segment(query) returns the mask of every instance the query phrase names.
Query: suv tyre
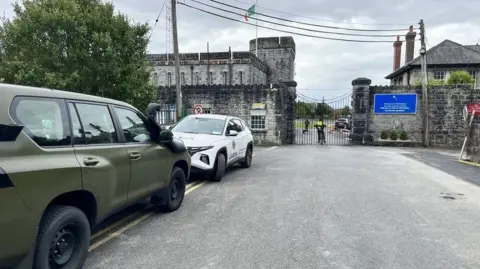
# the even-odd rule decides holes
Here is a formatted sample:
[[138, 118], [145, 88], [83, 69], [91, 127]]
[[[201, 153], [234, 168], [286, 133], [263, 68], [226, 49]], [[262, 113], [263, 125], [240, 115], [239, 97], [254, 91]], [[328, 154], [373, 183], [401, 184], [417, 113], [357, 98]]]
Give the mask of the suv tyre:
[[84, 213], [78, 208], [70, 206], [54, 206], [47, 209], [41, 221], [37, 238], [35, 256], [34, 269], [44, 269], [57, 268], [74, 269], [82, 267], [88, 253], [90, 242], [90, 225], [88, 220]]
[[155, 199], [153, 200], [164, 201], [164, 203], [158, 205], [161, 210], [165, 212], [172, 212], [177, 210], [181, 205], [183, 201], [185, 195], [186, 187], [186, 177], [184, 171], [178, 167], [174, 167], [172, 171], [170, 183], [167, 190], [166, 195], [163, 199]]

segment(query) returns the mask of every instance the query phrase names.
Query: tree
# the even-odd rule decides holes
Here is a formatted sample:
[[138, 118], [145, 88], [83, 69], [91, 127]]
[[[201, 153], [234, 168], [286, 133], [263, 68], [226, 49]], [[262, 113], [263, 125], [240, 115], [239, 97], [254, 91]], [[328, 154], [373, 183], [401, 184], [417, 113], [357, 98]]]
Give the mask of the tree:
[[115, 14], [113, 5], [99, 0], [23, 0], [23, 2], [14, 4], [15, 17], [2, 23], [3, 34], [0, 44], [1, 59], [0, 76], [7, 83], [53, 88], [118, 99], [132, 104], [144, 110], [150, 101], [154, 100], [155, 88], [150, 82], [150, 69], [146, 56], [149, 28], [147, 24], [133, 24], [124, 14]]
[[467, 71], [461, 70], [463, 71], [457, 71], [451, 72], [449, 77], [447, 81], [447, 85], [453, 85], [468, 84], [472, 84], [474, 83], [474, 79], [471, 76]]
[[315, 111], [315, 115], [319, 117], [325, 117], [323, 118], [332, 117], [333, 115], [333, 108], [328, 105], [329, 104], [323, 103], [317, 103], [317, 105]]
[[339, 112], [339, 114], [343, 116], [347, 116], [351, 114], [351, 110], [349, 106], [345, 106], [345, 107], [340, 109]]

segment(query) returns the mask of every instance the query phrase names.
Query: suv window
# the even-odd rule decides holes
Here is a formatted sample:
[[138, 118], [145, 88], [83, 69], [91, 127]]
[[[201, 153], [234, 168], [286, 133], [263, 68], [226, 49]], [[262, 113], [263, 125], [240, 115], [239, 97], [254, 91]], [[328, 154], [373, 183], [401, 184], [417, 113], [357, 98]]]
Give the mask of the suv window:
[[101, 144], [118, 143], [118, 137], [114, 127], [113, 121], [110, 114], [108, 107], [106, 105], [94, 104], [76, 103], [75, 105], [77, 109], [81, 124], [82, 124], [86, 142], [86, 144]]
[[241, 121], [238, 119], [234, 119], [233, 122], [235, 123], [237, 130], [237, 132], [242, 132], [244, 128], [243, 127]]
[[114, 108], [118, 116], [120, 123], [122, 129], [127, 143], [131, 143], [134, 142], [138, 143], [145, 142], [151, 142], [151, 136], [149, 131], [145, 122], [137, 113], [130, 110], [117, 107]]
[[70, 116], [71, 120], [73, 135], [74, 140], [74, 144], [84, 144], [86, 143], [83, 128], [79, 119], [78, 113], [74, 104], [73, 103], [69, 103]]
[[70, 130], [65, 101], [60, 99], [27, 97], [17, 97], [14, 101], [10, 112], [14, 120], [19, 124], [23, 125], [25, 133], [40, 146], [44, 147], [57, 146], [67, 146], [71, 144]]

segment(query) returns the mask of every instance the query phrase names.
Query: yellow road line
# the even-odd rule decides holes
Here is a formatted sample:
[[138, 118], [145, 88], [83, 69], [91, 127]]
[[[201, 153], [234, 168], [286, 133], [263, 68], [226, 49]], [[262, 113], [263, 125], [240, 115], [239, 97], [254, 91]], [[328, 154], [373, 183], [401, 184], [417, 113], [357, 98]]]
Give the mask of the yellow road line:
[[191, 192], [200, 187], [206, 183], [206, 181], [204, 181], [192, 187], [188, 190], [185, 192], [185, 195], [189, 194]]
[[[143, 214], [153, 206], [149, 206], [138, 212], [136, 212], [129, 215], [124, 218], [123, 218], [100, 231], [92, 235], [91, 240], [93, 240], [118, 227], [121, 226], [127, 222]], [[196, 181], [186, 185], [186, 190], [187, 190], [186, 194], [188, 192], [190, 188], [197, 186], [200, 182], [201, 181]]]
[[122, 228], [121, 229], [110, 234], [106, 237], [101, 240], [90, 246], [89, 251], [90, 252], [94, 250], [112, 239], [116, 237], [117, 237], [130, 228], [135, 226], [139, 224], [142, 221], [154, 214], [154, 212], [151, 212], [144, 215], [132, 222]]
[[98, 232], [92, 235], [91, 240], [93, 240], [116, 228], [123, 225], [129, 221], [144, 214], [145, 214], [146, 211], [152, 207], [150, 205], [139, 212], [134, 213], [118, 221]]
[[474, 166], [479, 167], [480, 167], [480, 163], [473, 162], [461, 160], [459, 160], [459, 162], [465, 164]]
[[[106, 237], [100, 240], [94, 244], [90, 246], [89, 251], [90, 252], [94, 250], [109, 241], [117, 237], [127, 230], [137, 225], [141, 222], [154, 214], [156, 212], [151, 212], [147, 213], [135, 220], [126, 225], [122, 228], [110, 234]], [[188, 185], [187, 184], [188, 189], [185, 193], [185, 195], [189, 195], [188, 194], [206, 183], [206, 181], [200, 182], [197, 181]], [[110, 227], [105, 228], [105, 229], [100, 232], [98, 232], [103, 234], [113, 229], [114, 228], [113, 226], [117, 227], [121, 225], [119, 224], [117, 225], [113, 225]], [[95, 234], [93, 238], [95, 238], [99, 236], [100, 235]], [[127, 221], [126, 220], [125, 218], [123, 221], [122, 219], [122, 224]], [[128, 216], [130, 217], [127, 217], [129, 220], [132, 215]]]

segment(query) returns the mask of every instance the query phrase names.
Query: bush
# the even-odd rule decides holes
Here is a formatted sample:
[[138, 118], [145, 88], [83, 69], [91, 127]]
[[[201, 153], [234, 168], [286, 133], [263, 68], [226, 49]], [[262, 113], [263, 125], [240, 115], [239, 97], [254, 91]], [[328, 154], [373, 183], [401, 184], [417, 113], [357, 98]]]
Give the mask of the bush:
[[398, 138], [398, 134], [394, 131], [392, 131], [390, 135], [390, 139], [396, 141]]
[[399, 138], [403, 141], [408, 140], [408, 134], [404, 131], [403, 130], [400, 134]]
[[453, 85], [468, 84], [470, 85], [474, 83], [474, 79], [471, 76], [467, 71], [461, 70], [463, 71], [457, 71], [451, 72], [448, 80], [447, 81], [447, 85]]
[[382, 131], [380, 137], [382, 139], [388, 139], [388, 132], [384, 131]]

